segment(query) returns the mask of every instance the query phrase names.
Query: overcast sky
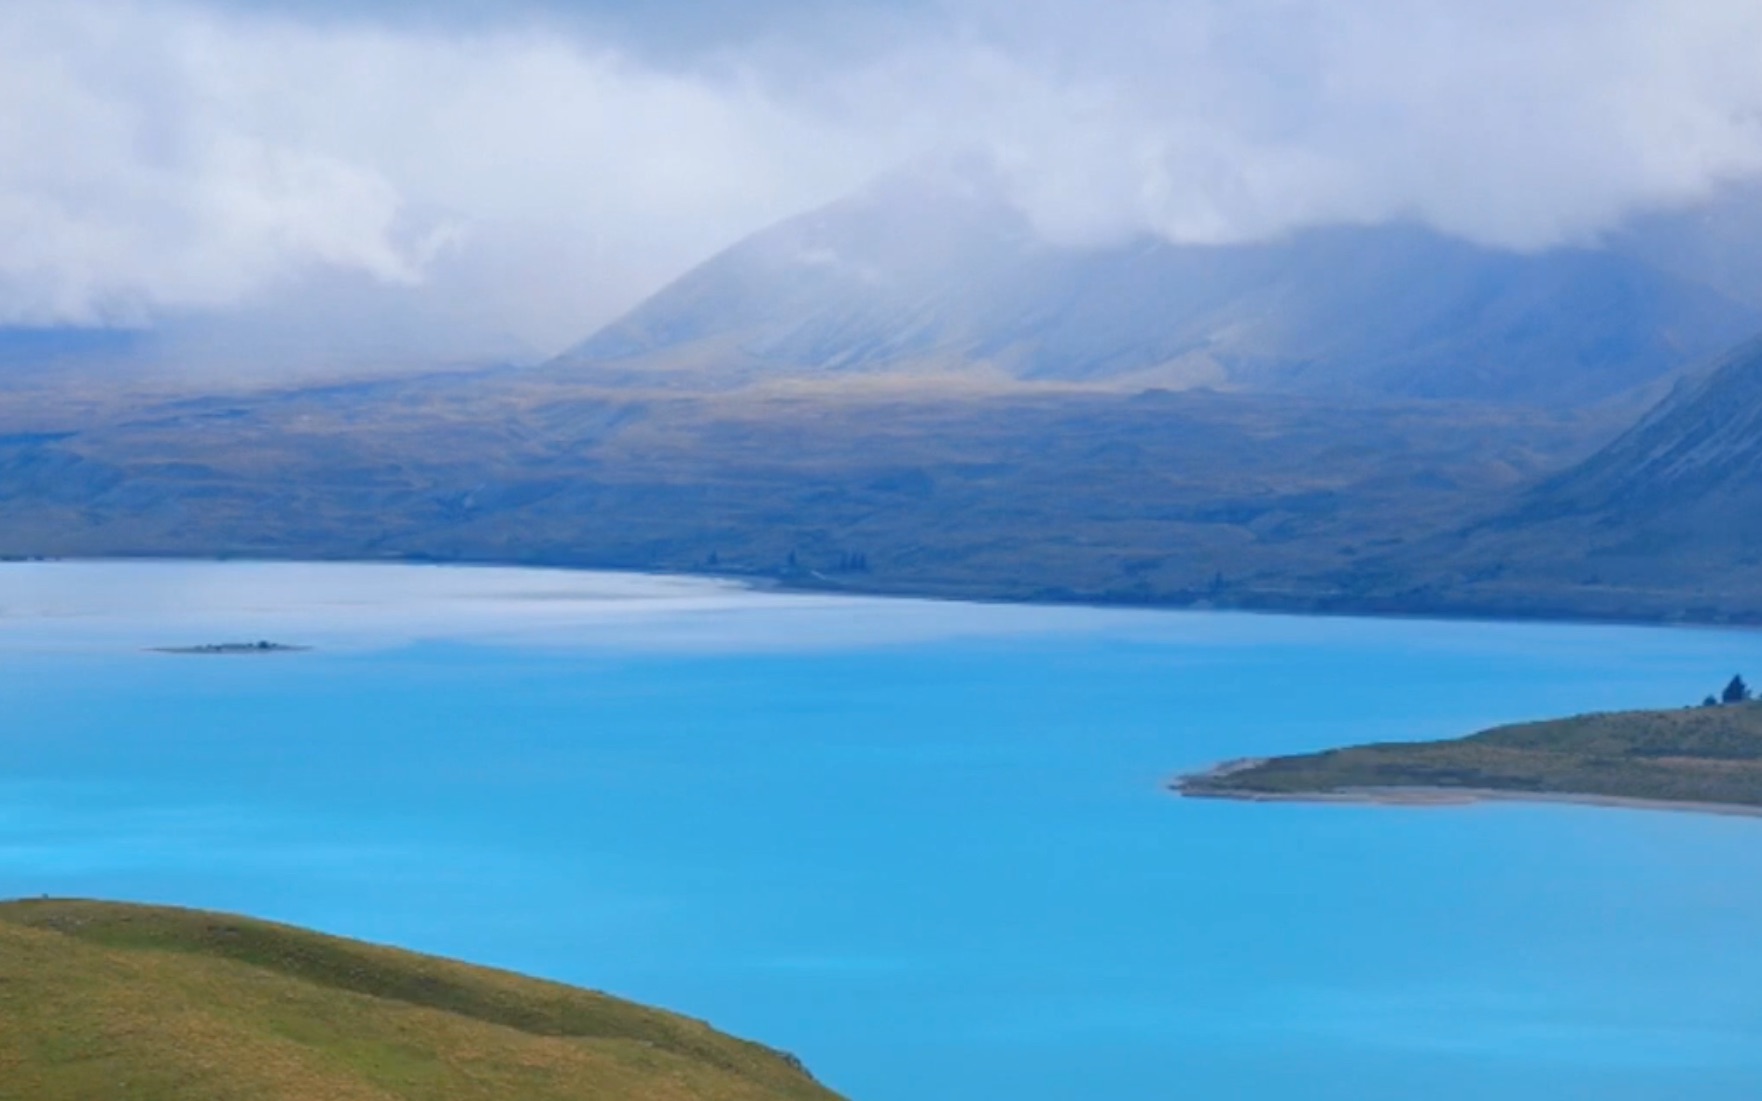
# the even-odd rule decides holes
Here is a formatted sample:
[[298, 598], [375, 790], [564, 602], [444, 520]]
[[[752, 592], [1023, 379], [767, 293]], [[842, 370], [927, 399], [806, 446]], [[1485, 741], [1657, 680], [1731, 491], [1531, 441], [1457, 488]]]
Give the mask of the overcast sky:
[[1749, 0], [808, 0], [494, 0], [7, 0], [0, 8], [0, 325], [139, 324], [194, 313], [311, 319], [348, 302], [380, 302], [473, 344], [508, 338], [548, 353], [582, 337], [694, 262], [771, 221], [837, 197], [892, 166], [935, 151], [980, 150], [998, 160], [1008, 193], [1049, 239], [1097, 245], [1143, 233], [1205, 243], [1262, 238], [1314, 223], [1416, 219], [1478, 241], [1521, 248], [1588, 242], [1636, 210], [1692, 204], [1721, 184], [1762, 174], [1762, 4]]

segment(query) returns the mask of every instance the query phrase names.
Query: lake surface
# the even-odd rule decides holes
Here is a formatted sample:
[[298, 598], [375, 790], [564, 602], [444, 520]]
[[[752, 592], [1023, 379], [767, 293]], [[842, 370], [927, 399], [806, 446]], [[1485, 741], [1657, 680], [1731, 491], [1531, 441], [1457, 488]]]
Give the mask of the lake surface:
[[[985, 606], [755, 594], [707, 581], [492, 569], [211, 564], [0, 565], [0, 895], [87, 895], [230, 909], [559, 978], [675, 1008], [794, 1053], [855, 1101], [1657, 1099], [1762, 1097], [1762, 820], [1536, 804], [1417, 809], [1184, 802], [1161, 790], [1168, 775], [1223, 759], [1375, 739], [1449, 737], [1503, 721], [1597, 709], [1695, 702], [1740, 670], [1762, 677], [1762, 636], [1718, 631], [1360, 620]], [[238, 656], [163, 655], [145, 648], [261, 639], [316, 646], [311, 652]]]

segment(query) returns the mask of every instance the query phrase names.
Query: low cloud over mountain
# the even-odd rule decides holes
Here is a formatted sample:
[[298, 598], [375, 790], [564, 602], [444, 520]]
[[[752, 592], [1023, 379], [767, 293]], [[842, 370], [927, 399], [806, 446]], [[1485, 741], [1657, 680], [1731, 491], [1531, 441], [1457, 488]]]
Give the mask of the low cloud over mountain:
[[1691, 207], [1762, 170], [1762, 76], [1748, 47], [1762, 32], [1762, 8], [1724, 0], [1685, 6], [1655, 0], [1262, 2], [1118, 0], [1103, 13], [1068, 0], [755, 4], [735, 16], [707, 3], [499, 5], [162, 0], [18, 0], [0, 13], [0, 92], [9, 104], [0, 153], [0, 325], [140, 325], [241, 309], [286, 314], [292, 327], [329, 321], [334, 285], [364, 280], [412, 301], [409, 314], [456, 351], [524, 344], [540, 354], [565, 347], [741, 235], [843, 195], [884, 171], [936, 151], [976, 150], [997, 164], [1004, 198], [1038, 240], [1102, 248], [1147, 237], [1178, 246], [1273, 242], [1316, 227], [1405, 224], [1480, 246], [1526, 251], [1590, 245], [1640, 212]]
[[1112, 247], [1050, 245], [1000, 193], [1003, 184], [981, 167], [958, 163], [899, 173], [857, 195], [757, 234], [698, 268], [563, 358], [562, 365], [638, 383], [734, 384], [765, 378], [959, 373], [1062, 382], [1571, 405], [1598, 401], [1647, 384], [1762, 328], [1760, 305], [1612, 249], [1558, 248], [1530, 254], [1476, 245], [1415, 224], [1313, 228], [1261, 243], [1180, 245], [1148, 234]]

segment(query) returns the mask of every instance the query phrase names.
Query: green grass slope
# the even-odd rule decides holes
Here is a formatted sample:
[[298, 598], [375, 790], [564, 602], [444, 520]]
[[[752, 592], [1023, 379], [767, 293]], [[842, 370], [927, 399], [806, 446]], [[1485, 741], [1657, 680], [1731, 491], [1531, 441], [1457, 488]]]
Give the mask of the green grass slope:
[[563, 985], [229, 915], [98, 902], [37, 900], [0, 903], [0, 1101], [538, 1101], [838, 1101], [789, 1056], [718, 1033], [701, 1022]]
[[1762, 702], [1720, 707], [1610, 713], [1507, 726], [1452, 741], [1380, 744], [1263, 760], [1182, 779], [1177, 786], [1185, 795], [1266, 798], [1340, 795], [1387, 788], [1464, 789], [1550, 796], [1584, 796], [1762, 807]]

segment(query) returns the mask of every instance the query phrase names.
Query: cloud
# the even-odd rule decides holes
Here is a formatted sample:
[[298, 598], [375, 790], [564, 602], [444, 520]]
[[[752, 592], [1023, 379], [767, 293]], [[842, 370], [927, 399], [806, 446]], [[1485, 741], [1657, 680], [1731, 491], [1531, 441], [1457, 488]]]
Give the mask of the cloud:
[[1644, 0], [1566, 0], [1545, 4], [1495, 0], [1216, 0], [1182, 3], [1112, 0], [1104, 18], [1085, 18], [1065, 0], [1030, 0], [994, 7], [986, 0], [969, 7], [969, 29], [961, 41], [897, 58], [896, 84], [934, 90], [922, 102], [960, 104], [955, 132], [995, 150], [1008, 167], [1015, 197], [1053, 237], [1100, 241], [1147, 230], [1180, 241], [1225, 242], [1268, 237], [1302, 225], [1411, 219], [1485, 243], [1526, 249], [1587, 241], [1637, 209], [1698, 201], [1720, 184], [1762, 170], [1762, 70], [1752, 63], [1762, 44], [1762, 8], [1746, 3], [1665, 4]]
[[304, 281], [336, 274], [366, 275], [385, 285], [425, 284], [439, 306], [462, 304], [541, 345], [565, 341], [702, 255], [753, 226], [834, 194], [877, 166], [845, 154], [846, 136], [823, 133], [761, 94], [737, 71], [711, 77], [647, 69], [594, 44], [531, 28], [461, 32], [297, 19], [171, 4], [23, 0], [0, 18], [0, 305], [0, 323], [138, 323], [168, 312], [231, 306], [281, 294]]
[[757, 3], [730, 20], [705, 0], [642, 5], [517, 3], [494, 20], [468, 5], [13, 0], [0, 22], [0, 324], [141, 324], [194, 312], [256, 310], [374, 296], [312, 288], [370, 286], [444, 343], [557, 350], [739, 235], [843, 193], [890, 166], [934, 150], [985, 149], [1000, 163], [1007, 193], [1051, 239], [1100, 244], [1148, 232], [1183, 241], [1250, 241], [1318, 223], [1414, 219], [1478, 241], [1519, 248], [1588, 242], [1639, 210], [1685, 205], [1762, 171], [1762, 9], [1750, 2], [1435, 0], [921, 0], [908, 4]]

